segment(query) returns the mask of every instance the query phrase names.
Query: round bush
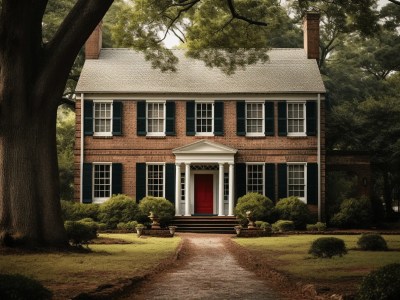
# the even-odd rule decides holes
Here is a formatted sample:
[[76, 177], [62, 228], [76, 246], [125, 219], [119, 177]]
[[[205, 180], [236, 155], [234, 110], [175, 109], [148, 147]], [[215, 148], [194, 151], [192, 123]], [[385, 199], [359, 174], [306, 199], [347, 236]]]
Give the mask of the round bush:
[[364, 278], [361, 284], [356, 300], [389, 300], [400, 299], [400, 264], [398, 263], [387, 265], [377, 270], [373, 271]]
[[84, 244], [86, 244], [91, 240], [97, 237], [97, 224], [93, 223], [76, 221], [66, 221], [64, 224], [65, 229], [67, 233], [68, 238], [74, 246], [78, 246]]
[[247, 194], [239, 198], [237, 204], [235, 208], [235, 214], [242, 224], [246, 224], [247, 222], [246, 212], [251, 210], [253, 218], [257, 221], [269, 221], [273, 207], [273, 202], [267, 197], [257, 193], [247, 193]]
[[98, 221], [99, 208], [99, 204], [84, 204], [76, 202], [68, 201], [61, 200], [61, 207], [63, 220], [65, 221], [69, 220], [74, 221], [80, 220], [86, 218], [90, 218], [96, 221]]
[[131, 197], [121, 194], [117, 194], [119, 195], [114, 195], [100, 206], [99, 218], [101, 222], [106, 224], [109, 229], [115, 229], [118, 223], [123, 222], [125, 223], [136, 220], [138, 216], [139, 210], [137, 203]]
[[284, 198], [277, 202], [275, 209], [280, 219], [289, 220], [293, 221], [296, 229], [305, 229], [307, 224], [311, 219], [311, 214], [309, 210], [307, 205], [296, 197], [290, 197], [288, 198]]
[[294, 222], [289, 220], [279, 220], [273, 224], [272, 225], [272, 230], [276, 232], [283, 232], [292, 231], [295, 229], [294, 224]]
[[387, 251], [388, 249], [387, 244], [385, 240], [381, 235], [377, 234], [362, 234], [360, 238], [358, 239], [357, 244], [362, 250], [377, 251]]
[[347, 251], [344, 241], [341, 239], [333, 237], [323, 237], [315, 240], [313, 242], [309, 250], [309, 254], [313, 255], [314, 257], [325, 258], [330, 258], [334, 256], [340, 256], [340, 257], [345, 254], [347, 254]]
[[316, 224], [307, 224], [306, 226], [306, 230], [309, 231], [317, 231], [317, 227]]
[[47, 289], [39, 282], [30, 278], [20, 275], [15, 274], [13, 275], [0, 274], [0, 299], [28, 300], [44, 300], [52, 298], [52, 293]]
[[358, 199], [354, 198], [346, 199], [341, 203], [340, 207], [340, 211], [333, 216], [331, 220], [332, 225], [341, 228], [364, 228], [370, 226], [370, 221], [372, 217], [371, 202], [368, 198], [364, 197]]
[[151, 220], [147, 217], [151, 214], [149, 213], [152, 212], [159, 218], [160, 224], [163, 227], [167, 226], [173, 218], [175, 214], [175, 209], [173, 204], [169, 201], [164, 198], [158, 197], [147, 196], [142, 199], [139, 204], [139, 208], [142, 215], [138, 220], [142, 222], [148, 222]]

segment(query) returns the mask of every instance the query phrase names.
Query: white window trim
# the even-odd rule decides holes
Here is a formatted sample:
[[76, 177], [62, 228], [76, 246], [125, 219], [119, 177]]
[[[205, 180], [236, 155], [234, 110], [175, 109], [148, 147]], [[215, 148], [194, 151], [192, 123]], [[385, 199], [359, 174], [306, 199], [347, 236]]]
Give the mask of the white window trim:
[[[214, 136], [214, 101], [208, 101], [204, 100], [206, 101], [195, 101], [195, 136]], [[211, 132], [197, 132], [197, 104], [212, 104], [212, 117]]]
[[[93, 100], [93, 136], [112, 136], [113, 130], [113, 100]], [[100, 103], [111, 104], [111, 108], [110, 111], [111, 117], [110, 132], [96, 132], [95, 129], [95, 105], [98, 104], [102, 104]]]
[[246, 162], [246, 193], [248, 193], [248, 166], [251, 165], [262, 165], [263, 186], [262, 191], [262, 195], [265, 195], [265, 163], [261, 162]]
[[287, 194], [289, 198], [289, 165], [304, 165], [304, 197], [298, 197], [298, 199], [307, 204], [307, 167], [307, 163], [301, 162], [289, 162], [291, 163], [287, 163]]
[[166, 182], [166, 173], [165, 175], [166, 163], [164, 162], [149, 162], [151, 163], [146, 163], [146, 196], [148, 196], [149, 195], [148, 190], [148, 166], [151, 165], [162, 165], [163, 167], [163, 190], [162, 197], [165, 198]]
[[[245, 124], [246, 136], [250, 136], [256, 137], [265, 136], [265, 101], [260, 101], [260, 100], [258, 101], [245, 101]], [[259, 133], [253, 133], [247, 132], [247, 104], [254, 104], [263, 104], [262, 107], [262, 131]]]
[[[166, 101], [158, 100], [146, 100], [146, 136], [166, 136]], [[157, 104], [155, 103], [162, 104], [163, 104], [164, 108], [163, 111], [164, 112], [163, 119], [164, 120], [163, 123], [164, 131], [162, 132], [149, 132], [148, 129], [148, 104]]]
[[[107, 200], [112, 196], [112, 163], [110, 162], [93, 162], [92, 165], [92, 199], [93, 199], [92, 203], [96, 204], [100, 204], [105, 202]], [[94, 197], [95, 190], [94, 189], [95, 183], [94, 185], [95, 175], [95, 165], [109, 165], [110, 167], [110, 196], [108, 197]]]
[[[307, 130], [306, 126], [307, 124], [306, 105], [306, 101], [287, 101], [287, 122], [286, 120], [287, 126], [287, 136], [300, 137], [308, 136], [307, 135]], [[303, 105], [304, 123], [304, 131], [302, 132], [289, 132], [289, 116], [288, 118], [289, 110], [289, 104], [301, 104]]]

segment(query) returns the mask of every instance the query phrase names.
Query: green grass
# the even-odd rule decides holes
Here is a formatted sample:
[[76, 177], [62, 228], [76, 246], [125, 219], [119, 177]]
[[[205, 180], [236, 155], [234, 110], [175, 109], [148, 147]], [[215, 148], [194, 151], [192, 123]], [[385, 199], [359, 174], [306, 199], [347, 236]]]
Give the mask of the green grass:
[[251, 239], [239, 238], [233, 240], [252, 251], [260, 257], [271, 263], [274, 268], [299, 278], [304, 279], [334, 281], [353, 278], [357, 279], [365, 275], [372, 270], [390, 263], [400, 262], [400, 235], [389, 235], [383, 236], [387, 242], [390, 249], [398, 251], [376, 252], [355, 250], [359, 235], [345, 235], [335, 236], [345, 241], [347, 249], [349, 249], [348, 254], [341, 257], [335, 257], [331, 259], [316, 259], [311, 257], [308, 253], [311, 243], [323, 235], [294, 235], [290, 236], [271, 237]]
[[100, 234], [103, 237], [122, 239], [132, 243], [130, 244], [107, 244], [90, 245], [91, 253], [72, 253], [68, 252], [64, 253], [58, 252], [49, 253], [19, 254], [8, 254], [0, 256], [0, 273], [11, 274], [21, 274], [38, 280], [57, 293], [59, 292], [67, 296], [71, 296], [76, 291], [90, 290], [101, 284], [108, 283], [125, 278], [129, 278], [147, 273], [163, 260], [173, 256], [180, 242], [180, 238], [176, 237], [172, 238], [138, 238], [133, 234]]

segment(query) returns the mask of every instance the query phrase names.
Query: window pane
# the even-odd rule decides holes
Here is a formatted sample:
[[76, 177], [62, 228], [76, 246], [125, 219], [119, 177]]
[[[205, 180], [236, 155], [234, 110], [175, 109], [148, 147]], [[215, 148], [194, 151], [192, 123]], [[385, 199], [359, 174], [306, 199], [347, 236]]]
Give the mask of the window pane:
[[164, 185], [164, 165], [147, 165], [147, 194], [151, 196], [158, 197], [163, 197]]
[[247, 192], [253, 192], [262, 194], [264, 193], [263, 180], [264, 180], [263, 175], [263, 164], [258, 164], [260, 165], [254, 164], [256, 165], [247, 165]]
[[213, 118], [212, 111], [212, 103], [196, 103], [196, 132], [203, 133], [201, 132], [211, 133], [212, 131]]
[[296, 196], [302, 199], [305, 195], [305, 166], [303, 165], [288, 165], [288, 188], [289, 196]]
[[94, 103], [94, 132], [105, 133], [110, 133], [111, 131], [111, 103]]
[[288, 132], [291, 133], [303, 133], [305, 132], [304, 123], [305, 122], [304, 115], [305, 104], [303, 103], [288, 103]]
[[164, 133], [164, 103], [147, 103], [147, 131], [150, 133]]
[[93, 187], [94, 195], [95, 198], [107, 198], [111, 197], [111, 166], [109, 165], [95, 164], [94, 167], [94, 183]]
[[246, 132], [249, 133], [262, 133], [263, 129], [263, 107], [264, 107], [263, 103], [247, 103], [246, 106]]

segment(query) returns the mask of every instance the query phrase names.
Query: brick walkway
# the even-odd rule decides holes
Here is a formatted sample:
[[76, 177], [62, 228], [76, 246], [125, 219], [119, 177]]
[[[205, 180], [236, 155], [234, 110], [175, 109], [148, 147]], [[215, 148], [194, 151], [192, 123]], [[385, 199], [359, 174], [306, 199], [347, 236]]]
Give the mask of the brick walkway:
[[225, 235], [181, 234], [184, 239], [184, 259], [178, 262], [177, 267], [162, 273], [159, 277], [155, 276], [151, 281], [144, 283], [130, 295], [122, 299], [237, 299], [260, 299], [267, 300], [283, 299], [270, 289], [265, 280], [257, 278], [255, 274], [242, 268], [237, 262], [226, 246], [226, 241], [229, 237]]

